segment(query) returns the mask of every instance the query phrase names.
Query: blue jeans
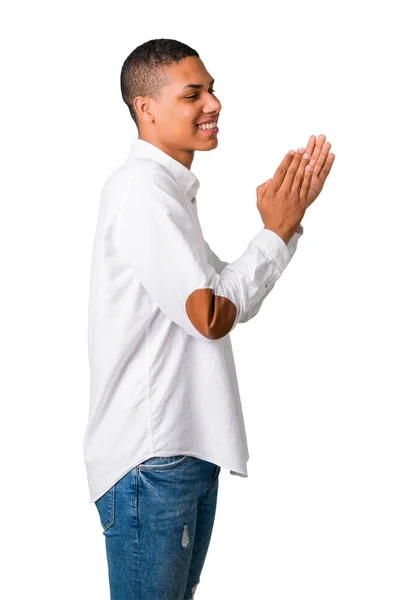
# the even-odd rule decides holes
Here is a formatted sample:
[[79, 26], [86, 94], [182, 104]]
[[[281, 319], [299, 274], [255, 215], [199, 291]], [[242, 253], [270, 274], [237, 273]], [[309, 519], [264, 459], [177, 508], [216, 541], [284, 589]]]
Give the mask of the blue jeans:
[[152, 457], [132, 469], [95, 502], [99, 514], [105, 540], [110, 590], [110, 600], [191, 600], [198, 584], [208, 549], [215, 517], [218, 488], [218, 478], [221, 466], [186, 454], [168, 457]]

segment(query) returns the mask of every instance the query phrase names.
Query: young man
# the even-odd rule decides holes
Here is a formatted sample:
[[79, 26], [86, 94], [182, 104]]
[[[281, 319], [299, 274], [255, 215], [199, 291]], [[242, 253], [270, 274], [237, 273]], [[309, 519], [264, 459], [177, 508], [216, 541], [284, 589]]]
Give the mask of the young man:
[[213, 88], [213, 80], [195, 50], [173, 39], [151, 40], [136, 48], [125, 60], [121, 74], [121, 93], [139, 132], [123, 165], [113, 172], [103, 187], [92, 259], [89, 308], [89, 356], [91, 376], [89, 420], [83, 442], [91, 499], [97, 506], [105, 539], [112, 600], [190, 600], [195, 592], [209, 546], [217, 503], [218, 481], [221, 466], [236, 475], [247, 477], [248, 450], [230, 336], [235, 326], [254, 317], [292, 257], [303, 230], [300, 222], [306, 209], [319, 194], [333, 162], [325, 136], [311, 137], [306, 148], [286, 155], [273, 177], [257, 188], [257, 205], [263, 224], [242, 255], [230, 264], [220, 260], [203, 238], [196, 205], [199, 182], [191, 168], [195, 150], [208, 151], [218, 147], [218, 122], [221, 106]]

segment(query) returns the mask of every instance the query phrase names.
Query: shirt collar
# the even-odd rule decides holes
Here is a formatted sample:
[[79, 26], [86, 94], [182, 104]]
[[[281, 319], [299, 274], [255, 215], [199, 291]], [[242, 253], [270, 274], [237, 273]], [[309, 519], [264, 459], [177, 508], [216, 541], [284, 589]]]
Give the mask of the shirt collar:
[[129, 156], [135, 158], [149, 158], [165, 166], [170, 172], [184, 195], [188, 201], [192, 202], [195, 198], [199, 188], [200, 184], [199, 180], [193, 172], [178, 161], [170, 156], [158, 147], [146, 141], [139, 138], [134, 138], [132, 142]]

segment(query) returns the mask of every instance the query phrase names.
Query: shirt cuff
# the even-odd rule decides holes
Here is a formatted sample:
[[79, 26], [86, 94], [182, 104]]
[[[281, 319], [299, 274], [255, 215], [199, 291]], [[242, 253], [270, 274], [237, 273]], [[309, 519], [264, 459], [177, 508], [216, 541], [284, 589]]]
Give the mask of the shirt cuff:
[[263, 228], [252, 240], [270, 259], [274, 261], [275, 266], [281, 274], [291, 260], [291, 255], [287, 246], [283, 239], [273, 231], [266, 228]]

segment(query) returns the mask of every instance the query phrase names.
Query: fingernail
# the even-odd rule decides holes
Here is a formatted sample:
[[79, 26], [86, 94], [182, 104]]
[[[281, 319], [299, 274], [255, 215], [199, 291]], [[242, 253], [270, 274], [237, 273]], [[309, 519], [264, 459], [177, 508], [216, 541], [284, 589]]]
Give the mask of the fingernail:
[[301, 147], [299, 149], [298, 147], [298, 152], [301, 153], [303, 153], [305, 150], [305, 148]]
[[308, 153], [304, 153], [303, 156], [304, 159], [308, 159], [310, 155]]
[[290, 150], [289, 153], [289, 154], [293, 156], [295, 153], [295, 151], [294, 150]]

